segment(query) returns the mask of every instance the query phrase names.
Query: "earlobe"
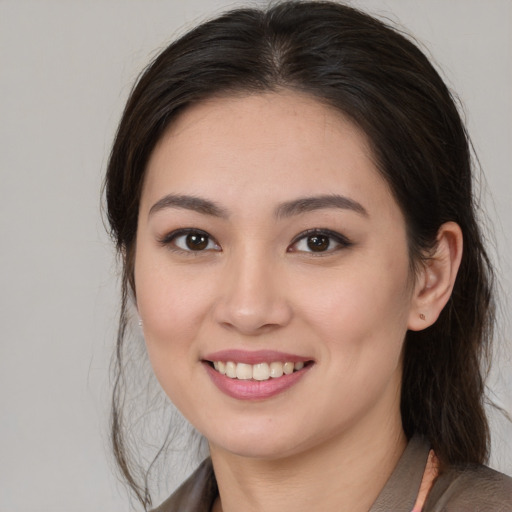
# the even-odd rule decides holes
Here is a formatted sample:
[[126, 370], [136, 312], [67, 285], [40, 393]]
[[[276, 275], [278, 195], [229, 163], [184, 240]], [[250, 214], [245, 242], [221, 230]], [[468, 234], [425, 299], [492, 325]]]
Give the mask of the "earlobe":
[[454, 222], [447, 222], [441, 226], [438, 232], [436, 245], [432, 253], [425, 259], [421, 270], [416, 277], [416, 281], [408, 325], [408, 329], [417, 331], [422, 330], [434, 324], [442, 310], [450, 298], [462, 257], [463, 245], [463, 236], [460, 226]]

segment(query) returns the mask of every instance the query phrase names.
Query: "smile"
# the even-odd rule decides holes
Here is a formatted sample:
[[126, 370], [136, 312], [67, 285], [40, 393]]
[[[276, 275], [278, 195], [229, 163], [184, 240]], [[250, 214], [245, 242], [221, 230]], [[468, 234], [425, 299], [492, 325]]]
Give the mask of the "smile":
[[276, 396], [293, 387], [304, 377], [316, 363], [312, 359], [292, 354], [267, 350], [253, 351], [231, 350], [226, 350], [207, 355], [201, 360], [207, 373], [214, 384], [222, 393], [239, 400], [261, 401]]
[[304, 368], [305, 363], [303, 361], [293, 362], [289, 361], [287, 362], [274, 361], [269, 363], [263, 362], [255, 364], [251, 364], [229, 361], [213, 361], [213, 368], [222, 375], [224, 375], [231, 379], [263, 381], [280, 378], [284, 375], [289, 375]]

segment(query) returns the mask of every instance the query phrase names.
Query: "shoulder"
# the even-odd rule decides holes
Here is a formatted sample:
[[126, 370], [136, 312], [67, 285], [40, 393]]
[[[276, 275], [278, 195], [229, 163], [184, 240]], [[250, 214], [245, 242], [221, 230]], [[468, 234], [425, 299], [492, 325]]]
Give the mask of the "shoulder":
[[218, 492], [210, 458], [204, 460], [194, 473], [164, 502], [151, 512], [209, 512]]
[[439, 476], [429, 494], [423, 510], [427, 512], [465, 512], [470, 510], [474, 512], [512, 512], [512, 478], [485, 466], [479, 465], [473, 465], [463, 469], [453, 468]]

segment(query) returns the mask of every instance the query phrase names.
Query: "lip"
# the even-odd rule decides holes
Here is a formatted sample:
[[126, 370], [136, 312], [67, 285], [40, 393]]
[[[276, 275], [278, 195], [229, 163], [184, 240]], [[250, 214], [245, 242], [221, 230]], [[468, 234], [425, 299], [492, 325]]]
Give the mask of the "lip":
[[[302, 369], [275, 379], [273, 378], [263, 381], [233, 379], [221, 374], [214, 369], [207, 360], [203, 360], [203, 365], [210, 378], [220, 391], [229, 396], [238, 400], [255, 401], [259, 401], [271, 398], [283, 392], [293, 386], [303, 378], [314, 364], [308, 364]], [[259, 359], [256, 363], [246, 363], [249, 364], [257, 364], [257, 362], [266, 362], [268, 361]], [[311, 361], [306, 359], [297, 359], [297, 361]], [[222, 361], [225, 359], [221, 358], [216, 360]], [[280, 359], [271, 359], [275, 361]], [[237, 362], [246, 362], [238, 360]], [[290, 359], [285, 360], [290, 362]]]
[[231, 350], [223, 350], [209, 354], [202, 358], [205, 361], [213, 362], [220, 361], [225, 362], [232, 361], [238, 363], [243, 363], [252, 365], [265, 362], [270, 363], [275, 361], [286, 362], [305, 362], [312, 361], [312, 358], [309, 358], [282, 352], [270, 350], [246, 351], [233, 349]]

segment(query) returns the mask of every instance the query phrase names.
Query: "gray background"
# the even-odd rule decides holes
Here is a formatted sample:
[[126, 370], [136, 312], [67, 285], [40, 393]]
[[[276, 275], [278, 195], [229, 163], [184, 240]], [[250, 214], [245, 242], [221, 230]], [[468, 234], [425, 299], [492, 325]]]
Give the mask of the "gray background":
[[[117, 309], [116, 263], [100, 217], [100, 189], [110, 144], [125, 100], [136, 75], [160, 47], [207, 15], [239, 3], [207, 0], [167, 0], [49, 1], [0, 0], [0, 302], [0, 512], [128, 510], [128, 501], [112, 472], [107, 450], [108, 366], [114, 338]], [[361, 0], [352, 3], [401, 23], [425, 45], [463, 101], [469, 129], [486, 174], [488, 221], [495, 228], [497, 243], [496, 259], [501, 273], [503, 313], [497, 338], [501, 347], [491, 380], [492, 396], [503, 407], [512, 412], [511, 332], [506, 301], [512, 292], [510, 254], [512, 247], [512, 1], [506, 0]], [[512, 427], [494, 413], [492, 417], [494, 437], [492, 465], [512, 475]]]

